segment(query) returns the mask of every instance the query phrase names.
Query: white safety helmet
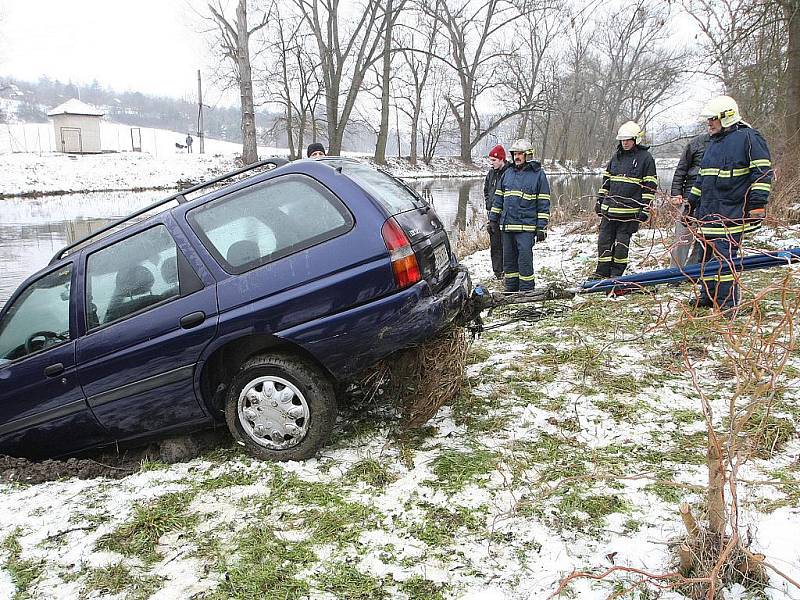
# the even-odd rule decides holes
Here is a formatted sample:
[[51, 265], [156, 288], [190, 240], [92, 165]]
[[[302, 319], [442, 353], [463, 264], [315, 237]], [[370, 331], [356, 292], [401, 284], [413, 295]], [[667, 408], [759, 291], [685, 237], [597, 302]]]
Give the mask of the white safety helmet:
[[723, 127], [728, 127], [742, 121], [736, 101], [732, 97], [725, 95], [721, 95], [712, 99], [706, 104], [701, 113], [701, 117], [704, 119], [719, 118]]
[[526, 160], [532, 159], [534, 151], [533, 146], [528, 140], [522, 139], [518, 139], [510, 146], [509, 150], [512, 154], [515, 152], [526, 152]]
[[636, 144], [641, 143], [644, 133], [636, 122], [632, 121], [628, 121], [619, 128], [616, 138], [619, 141], [630, 139], [634, 139]]

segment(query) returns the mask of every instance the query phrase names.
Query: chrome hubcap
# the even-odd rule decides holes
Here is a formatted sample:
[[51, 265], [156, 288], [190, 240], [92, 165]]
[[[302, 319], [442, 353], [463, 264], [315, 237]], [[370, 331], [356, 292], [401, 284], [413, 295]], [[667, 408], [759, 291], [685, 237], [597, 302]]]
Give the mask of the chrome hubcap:
[[307, 433], [309, 422], [309, 411], [306, 399], [296, 386], [284, 379], [274, 376], [266, 376], [252, 380], [244, 388], [239, 397], [237, 410], [239, 420], [247, 434], [258, 444], [270, 449], [285, 449], [295, 446], [301, 442]]

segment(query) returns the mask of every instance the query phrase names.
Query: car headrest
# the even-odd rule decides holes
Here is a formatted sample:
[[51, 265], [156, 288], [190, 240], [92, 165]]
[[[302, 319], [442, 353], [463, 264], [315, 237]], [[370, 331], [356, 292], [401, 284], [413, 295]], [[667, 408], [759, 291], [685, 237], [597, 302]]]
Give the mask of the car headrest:
[[257, 243], [250, 240], [239, 240], [230, 246], [227, 252], [226, 257], [227, 262], [233, 266], [238, 267], [261, 258], [260, 251]]
[[116, 282], [117, 293], [130, 296], [145, 294], [150, 292], [154, 283], [154, 276], [147, 268], [142, 265], [136, 265], [122, 270], [117, 273]]
[[160, 270], [162, 278], [169, 286], [178, 283], [177, 259], [167, 258], [162, 264]]

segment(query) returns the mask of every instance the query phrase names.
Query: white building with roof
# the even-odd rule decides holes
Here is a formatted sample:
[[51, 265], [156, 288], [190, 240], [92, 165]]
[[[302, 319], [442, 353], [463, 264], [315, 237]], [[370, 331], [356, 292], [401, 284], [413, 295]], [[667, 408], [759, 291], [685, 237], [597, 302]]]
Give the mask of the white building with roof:
[[77, 99], [71, 99], [48, 112], [48, 116], [53, 120], [57, 150], [66, 153], [101, 153], [100, 120], [105, 113]]

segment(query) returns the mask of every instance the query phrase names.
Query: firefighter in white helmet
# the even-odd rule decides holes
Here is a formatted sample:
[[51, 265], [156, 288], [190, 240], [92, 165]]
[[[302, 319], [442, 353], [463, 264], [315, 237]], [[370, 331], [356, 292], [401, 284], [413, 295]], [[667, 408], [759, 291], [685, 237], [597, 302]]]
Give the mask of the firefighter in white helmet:
[[546, 240], [550, 209], [550, 192], [547, 178], [539, 162], [533, 159], [533, 146], [528, 140], [518, 139], [510, 148], [514, 166], [505, 170], [496, 188], [489, 216], [489, 227], [502, 233], [503, 262], [505, 290], [509, 292], [532, 291], [535, 287], [532, 256], [533, 244]]
[[603, 181], [596, 200], [595, 211], [601, 218], [598, 237], [598, 262], [592, 278], [600, 279], [621, 276], [627, 267], [630, 240], [641, 224], [649, 220], [649, 209], [654, 199], [658, 181], [654, 160], [647, 147], [641, 144], [644, 133], [636, 122], [628, 121], [619, 128], [616, 138], [619, 143], [603, 175]]
[[[730, 96], [717, 96], [707, 103], [701, 114], [706, 121], [711, 137], [711, 141], [702, 159], [698, 176], [688, 196], [693, 221], [696, 227], [695, 236], [702, 246], [701, 263], [714, 259], [719, 259], [719, 264], [732, 264], [739, 251], [743, 234], [758, 229], [765, 215], [773, 174], [769, 150], [762, 136], [741, 119], [737, 103]], [[711, 272], [701, 271], [702, 286], [695, 306], [731, 308], [738, 304], [739, 296], [735, 273], [724, 273], [718, 268]]]

